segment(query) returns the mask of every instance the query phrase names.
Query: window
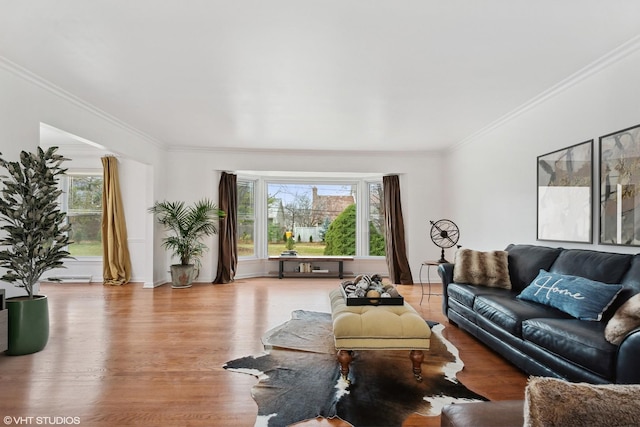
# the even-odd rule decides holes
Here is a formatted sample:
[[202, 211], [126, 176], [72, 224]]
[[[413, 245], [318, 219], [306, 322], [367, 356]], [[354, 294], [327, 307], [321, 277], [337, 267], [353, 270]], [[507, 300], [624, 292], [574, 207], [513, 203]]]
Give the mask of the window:
[[254, 181], [242, 179], [237, 179], [238, 203], [238, 208], [237, 217], [238, 225], [237, 229], [238, 249], [238, 256], [255, 256], [255, 200]]
[[69, 223], [71, 224], [70, 239], [73, 243], [69, 244], [69, 251], [72, 256], [102, 256], [101, 231], [102, 209], [102, 197], [103, 179], [102, 174], [81, 174], [69, 173], [62, 182], [63, 186], [63, 194], [62, 209], [66, 210]]
[[314, 174], [278, 172], [267, 172], [245, 171], [240, 173], [237, 181], [238, 201], [238, 256], [246, 258], [253, 257], [262, 258], [279, 255], [290, 247], [300, 255], [347, 255], [381, 257], [385, 256], [382, 181], [378, 175], [344, 174], [347, 178], [319, 177]]
[[269, 239], [268, 255], [278, 255], [285, 249], [295, 250], [300, 255], [356, 255], [356, 217], [357, 183], [335, 184], [331, 183], [267, 182], [267, 194], [268, 214], [267, 218]]
[[383, 207], [383, 187], [381, 182], [367, 182], [368, 198], [368, 232], [369, 236], [368, 241], [369, 245], [368, 247], [370, 256], [385, 256], [384, 224]]

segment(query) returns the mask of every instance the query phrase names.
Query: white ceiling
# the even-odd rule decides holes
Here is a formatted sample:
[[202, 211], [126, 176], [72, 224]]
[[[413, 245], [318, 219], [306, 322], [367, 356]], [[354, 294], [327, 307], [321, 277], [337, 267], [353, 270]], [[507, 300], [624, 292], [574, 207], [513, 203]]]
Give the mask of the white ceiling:
[[589, 66], [640, 34], [640, 0], [627, 0], [101, 0], [0, 0], [0, 55], [140, 131], [167, 147], [184, 146], [198, 148], [372, 150], [436, 150], [459, 143]]

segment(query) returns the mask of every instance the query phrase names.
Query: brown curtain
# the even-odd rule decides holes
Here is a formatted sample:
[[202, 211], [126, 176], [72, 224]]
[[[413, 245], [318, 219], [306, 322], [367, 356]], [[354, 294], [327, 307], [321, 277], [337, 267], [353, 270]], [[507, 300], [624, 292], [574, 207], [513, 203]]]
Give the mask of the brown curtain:
[[233, 281], [236, 273], [238, 259], [237, 252], [237, 208], [238, 204], [237, 195], [237, 177], [236, 175], [223, 172], [219, 184], [219, 208], [225, 212], [225, 218], [220, 221], [218, 247], [219, 245], [217, 273], [214, 283], [229, 283]]
[[127, 233], [118, 175], [118, 163], [116, 158], [112, 156], [102, 157], [103, 173], [102, 218], [103, 269], [103, 284], [108, 285], [120, 285], [128, 283], [131, 277], [131, 264], [127, 240]]
[[401, 203], [399, 179], [397, 175], [383, 176], [384, 220], [385, 218], [385, 239], [386, 259], [390, 277], [393, 283], [398, 284], [413, 284], [412, 276], [406, 253], [404, 226]]

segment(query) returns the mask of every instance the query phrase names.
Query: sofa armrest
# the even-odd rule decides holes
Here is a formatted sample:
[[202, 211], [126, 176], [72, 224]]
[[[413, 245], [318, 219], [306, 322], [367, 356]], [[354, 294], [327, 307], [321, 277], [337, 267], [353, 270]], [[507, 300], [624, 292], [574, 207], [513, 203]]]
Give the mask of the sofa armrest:
[[640, 370], [637, 366], [638, 357], [640, 356], [640, 328], [636, 328], [627, 335], [621, 343], [619, 347], [618, 352], [616, 371], [616, 383], [625, 384], [640, 384]]
[[463, 427], [472, 426], [477, 427], [522, 426], [524, 422], [524, 400], [508, 400], [506, 401], [468, 402], [445, 405], [442, 410], [441, 417], [441, 427]]
[[438, 274], [442, 281], [442, 310], [444, 315], [447, 316], [448, 304], [448, 297], [447, 288], [450, 283], [453, 283], [453, 270], [454, 264], [450, 263], [443, 263], [438, 266]]

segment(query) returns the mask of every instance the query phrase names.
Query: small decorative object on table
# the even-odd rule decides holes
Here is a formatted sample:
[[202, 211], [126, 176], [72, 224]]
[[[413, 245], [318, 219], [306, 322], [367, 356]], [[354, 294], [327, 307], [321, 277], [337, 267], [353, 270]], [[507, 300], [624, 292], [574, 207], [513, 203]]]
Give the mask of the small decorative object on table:
[[442, 219], [437, 221], [429, 221], [432, 225], [430, 235], [432, 240], [435, 245], [441, 248], [441, 258], [437, 261], [440, 263], [449, 263], [444, 257], [444, 249], [453, 247], [459, 241], [459, 228], [453, 221], [446, 219]]
[[375, 274], [371, 276], [365, 275], [359, 275], [352, 281], [348, 280], [341, 283], [341, 289], [345, 298], [347, 306], [376, 305], [404, 305], [404, 300], [395, 287], [390, 282], [385, 282], [379, 274]]

